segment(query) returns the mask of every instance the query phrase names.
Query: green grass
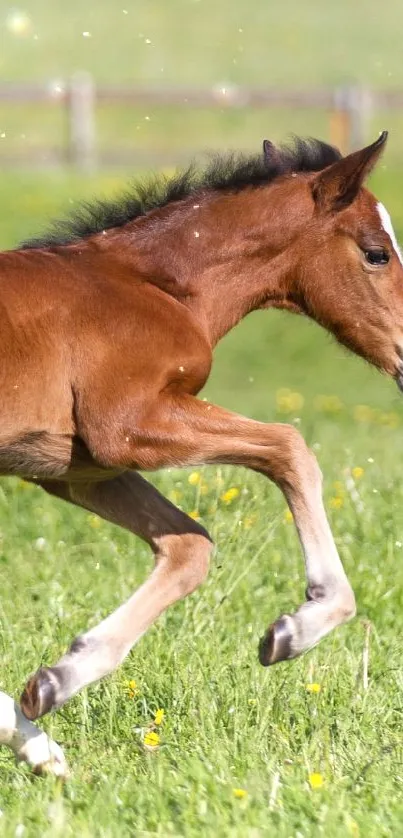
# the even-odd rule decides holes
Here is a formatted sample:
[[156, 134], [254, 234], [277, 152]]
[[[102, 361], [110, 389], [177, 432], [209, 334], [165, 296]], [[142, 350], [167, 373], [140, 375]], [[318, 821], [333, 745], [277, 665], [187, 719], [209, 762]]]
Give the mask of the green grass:
[[[214, 371], [205, 392], [208, 397], [258, 419], [294, 421], [314, 448], [325, 476], [324, 492], [335, 537], [358, 600], [358, 617], [300, 660], [264, 671], [257, 662], [257, 641], [270, 621], [303, 600], [305, 584], [300, 550], [280, 493], [262, 478], [239, 469], [201, 469], [201, 484], [188, 483], [188, 472], [173, 470], [152, 477], [161, 490], [190, 512], [196, 510], [218, 544], [208, 581], [198, 592], [166, 613], [140, 643], [115, 675], [81, 693], [43, 725], [64, 747], [73, 776], [63, 789], [51, 779], [38, 780], [0, 749], [0, 836], [39, 836], [187, 836], [249, 836], [354, 836], [395, 836], [402, 832], [403, 804], [401, 617], [403, 604], [403, 487], [400, 461], [403, 408], [394, 385], [336, 346], [321, 330], [301, 319], [266, 312], [252, 315], [218, 347]], [[148, 550], [141, 542], [86, 513], [72, 509], [13, 479], [0, 484], [0, 608], [1, 688], [17, 696], [27, 677], [41, 663], [53, 663], [77, 633], [98, 621], [140, 585], [152, 566]], [[122, 179], [111, 176], [83, 181], [68, 175], [42, 177], [9, 174], [3, 177], [2, 248], [33, 232], [77, 197], [117, 190]], [[403, 233], [402, 173], [381, 168], [372, 186], [392, 211], [398, 232]], [[145, 752], [142, 740], [159, 707], [165, 710], [159, 750]], [[371, 625], [369, 687], [363, 686], [363, 653], [366, 620]], [[360, 505], [348, 490], [352, 468], [365, 470], [356, 483]], [[227, 487], [239, 488], [239, 495], [227, 506], [220, 498]], [[312, 791], [308, 782], [310, 773], [321, 773], [324, 786]], [[127, 682], [134, 678], [139, 688], [133, 699], [128, 696]], [[312, 682], [322, 685], [318, 695], [305, 690]], [[300, 395], [284, 399], [280, 387]], [[242, 800], [233, 795], [238, 787], [248, 792]], [[279, 784], [275, 801], [269, 802], [277, 780]], [[318, 399], [337, 395], [339, 403]]]
[[[0, 14], [2, 45], [0, 63], [3, 81], [67, 82], [76, 70], [89, 71], [98, 83], [209, 87], [243, 85], [310, 88], [358, 83], [378, 90], [401, 87], [401, 35], [402, 9], [400, 0], [386, 0], [382, 5], [344, 0], [333, 3], [307, 0], [303, 3], [289, 0], [280, 3], [252, 0], [246, 5], [238, 0], [169, 0], [128, 0], [117, 5], [115, 0], [71, 0], [66, 11], [61, 1], [27, 0], [22, 7], [28, 18], [26, 32], [17, 34], [9, 28], [12, 9], [4, 8]], [[184, 101], [182, 107], [108, 106], [97, 107], [97, 135], [99, 151], [104, 153], [108, 148], [141, 153], [140, 160], [158, 154], [160, 160], [169, 162], [208, 148], [258, 148], [265, 135], [276, 141], [291, 133], [316, 135], [329, 139], [329, 114], [308, 108], [280, 109], [239, 109], [195, 110]], [[43, 148], [63, 148], [67, 131], [66, 117], [56, 100], [54, 106], [25, 105], [0, 103], [0, 150], [23, 160], [25, 153], [39, 155]], [[391, 153], [396, 161], [400, 155], [403, 118], [399, 112], [382, 113], [377, 110], [368, 124], [368, 139], [387, 126], [392, 132]]]

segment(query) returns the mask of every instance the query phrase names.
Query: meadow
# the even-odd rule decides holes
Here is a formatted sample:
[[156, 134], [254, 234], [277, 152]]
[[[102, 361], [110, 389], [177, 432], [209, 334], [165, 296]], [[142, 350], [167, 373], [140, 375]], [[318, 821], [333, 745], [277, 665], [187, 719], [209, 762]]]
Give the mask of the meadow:
[[[164, 493], [207, 526], [217, 545], [208, 582], [198, 592], [166, 613], [113, 676], [83, 692], [42, 724], [64, 747], [73, 773], [64, 789], [52, 779], [38, 780], [0, 749], [0, 836], [251, 836], [386, 836], [398, 834], [403, 820], [403, 790], [401, 629], [403, 598], [403, 487], [401, 461], [403, 406], [394, 384], [347, 354], [315, 325], [296, 317], [266, 312], [250, 316], [218, 346], [215, 368], [204, 394], [217, 402], [262, 420], [295, 422], [317, 454], [323, 472], [326, 503], [338, 546], [357, 596], [358, 617], [303, 658], [265, 671], [257, 662], [257, 642], [270, 620], [302, 601], [305, 584], [302, 559], [286, 505], [276, 487], [242, 469], [206, 468], [195, 471], [173, 470], [150, 476]], [[53, 663], [76, 634], [99, 620], [139, 585], [152, 566], [147, 546], [98, 518], [48, 498], [42, 491], [13, 478], [0, 483], [1, 688], [17, 696], [28, 674], [41, 663]], [[1, 225], [3, 249], [40, 228], [82, 194], [115, 192], [126, 178], [116, 174], [83, 182], [69, 175], [45, 176], [5, 175]], [[403, 213], [399, 209], [398, 174], [381, 170], [372, 185], [394, 214], [398, 233], [403, 233]], [[368, 684], [363, 656], [366, 644], [369, 648]]]
[[[219, 345], [211, 378], [202, 396], [262, 421], [284, 421], [296, 424], [316, 453], [323, 472], [326, 505], [337, 544], [357, 598], [358, 616], [301, 659], [265, 670], [257, 663], [257, 642], [269, 623], [282, 612], [295, 608], [304, 598], [305, 582], [302, 557], [286, 505], [277, 488], [243, 469], [170, 470], [149, 477], [166, 495], [209, 528], [217, 546], [206, 585], [162, 616], [114, 675], [84, 691], [42, 724], [64, 748], [72, 774], [65, 787], [51, 778], [37, 779], [0, 748], [0, 838], [144, 838], [174, 836], [184, 838], [311, 838], [387, 838], [401, 834], [403, 825], [402, 667], [403, 561], [403, 401], [395, 385], [340, 348], [314, 324], [295, 316], [264, 312], [251, 315]], [[17, 38], [3, 28], [0, 70], [6, 80], [67, 78], [75, 69], [90, 70], [98, 81], [209, 84], [338, 84], [355, 80], [378, 87], [400, 86], [401, 40], [398, 0], [387, 0], [382, 6], [345, 0], [332, 4], [286, 0], [280, 5], [251, 0], [246, 11], [240, 1], [186, 0], [129, 2], [119, 11], [111, 0], [70, 0], [68, 14], [63, 3], [27, 0], [24, 7], [32, 22], [26, 37]], [[20, 480], [0, 480], [0, 688], [17, 697], [28, 675], [40, 665], [53, 663], [75, 636], [110, 612], [140, 584], [153, 565], [146, 545], [94, 516], [62, 504]], [[257, 150], [264, 135], [280, 140], [290, 131], [327, 137], [327, 115], [298, 112], [195, 114], [184, 109], [180, 112], [110, 111], [100, 112], [100, 141], [160, 148], [246, 147]], [[132, 172], [101, 172], [84, 178], [68, 170], [48, 174], [1, 169], [0, 246], [3, 250], [38, 231], [81, 198], [117, 193]], [[391, 213], [398, 237], [403, 238], [401, 115], [376, 114], [370, 131], [391, 127], [390, 145], [371, 185]], [[56, 112], [6, 105], [0, 108], [0, 142], [7, 148], [58, 142], [65, 127]]]

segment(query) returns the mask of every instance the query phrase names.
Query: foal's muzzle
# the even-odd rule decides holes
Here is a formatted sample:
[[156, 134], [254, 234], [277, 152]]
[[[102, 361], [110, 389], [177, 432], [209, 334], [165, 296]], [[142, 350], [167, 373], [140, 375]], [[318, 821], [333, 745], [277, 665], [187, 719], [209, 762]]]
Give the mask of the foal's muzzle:
[[403, 348], [399, 348], [398, 352], [400, 357], [400, 360], [397, 367], [397, 371], [396, 373], [395, 378], [397, 385], [401, 392], [403, 392]]

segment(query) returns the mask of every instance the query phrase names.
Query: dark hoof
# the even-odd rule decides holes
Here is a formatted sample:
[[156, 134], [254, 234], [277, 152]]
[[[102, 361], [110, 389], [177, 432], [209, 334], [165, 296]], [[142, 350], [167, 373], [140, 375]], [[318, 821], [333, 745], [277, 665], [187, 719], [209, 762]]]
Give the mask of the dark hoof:
[[292, 618], [284, 615], [269, 627], [264, 637], [260, 640], [259, 647], [259, 661], [264, 666], [268, 666], [288, 659], [294, 657], [291, 646], [292, 636], [291, 630]]
[[20, 702], [21, 708], [24, 714], [29, 720], [34, 721], [48, 712], [56, 705], [56, 695], [55, 686], [46, 669], [41, 669], [29, 679], [21, 696]]

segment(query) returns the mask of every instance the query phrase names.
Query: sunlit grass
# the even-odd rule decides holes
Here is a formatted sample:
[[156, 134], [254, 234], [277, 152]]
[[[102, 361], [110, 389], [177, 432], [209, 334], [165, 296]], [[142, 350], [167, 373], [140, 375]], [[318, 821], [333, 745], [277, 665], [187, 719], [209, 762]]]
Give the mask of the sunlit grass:
[[[49, 778], [41, 782], [16, 765], [6, 751], [0, 751], [0, 836], [117, 836], [243, 836], [381, 836], [400, 835], [403, 816], [401, 727], [403, 677], [400, 628], [403, 605], [403, 486], [400, 461], [403, 408], [394, 385], [345, 353], [315, 327], [305, 321], [264, 312], [251, 317], [218, 348], [215, 369], [206, 389], [207, 397], [258, 419], [295, 423], [317, 454], [324, 476], [324, 497], [337, 544], [357, 597], [358, 617], [299, 660], [264, 671], [257, 662], [257, 641], [269, 623], [284, 611], [296, 608], [305, 595], [303, 562], [291, 518], [281, 494], [261, 477], [239, 469], [205, 467], [187, 471], [173, 469], [151, 477], [165, 494], [208, 527], [217, 545], [208, 581], [198, 592], [166, 613], [113, 676], [83, 692], [43, 724], [65, 748], [73, 777], [63, 790]], [[29, 674], [41, 664], [54, 662], [76, 634], [99, 621], [139, 586], [153, 565], [147, 546], [99, 518], [57, 502], [21, 480], [3, 480], [0, 486], [0, 688], [17, 696]], [[1, 228], [4, 247], [34, 232], [78, 196], [120, 187], [114, 176], [84, 181], [68, 177], [14, 179], [6, 176]], [[397, 202], [401, 179], [381, 172], [376, 186], [388, 204]], [[368, 685], [364, 676], [364, 646], [369, 636]], [[395, 226], [403, 230], [402, 215]]]

